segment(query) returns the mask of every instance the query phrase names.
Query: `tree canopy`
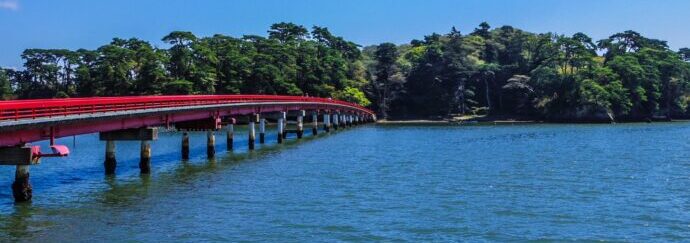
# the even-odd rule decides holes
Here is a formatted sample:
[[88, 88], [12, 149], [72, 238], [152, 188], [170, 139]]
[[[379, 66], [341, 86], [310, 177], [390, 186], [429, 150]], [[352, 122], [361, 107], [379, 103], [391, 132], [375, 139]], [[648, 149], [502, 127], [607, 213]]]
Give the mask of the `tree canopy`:
[[492, 27], [484, 21], [469, 34], [463, 34], [454, 27], [445, 34], [433, 33], [405, 44], [386, 43], [364, 47], [333, 34], [326, 27], [314, 26], [310, 29], [297, 24], [281, 22], [271, 25], [265, 36], [253, 35], [234, 37], [219, 34], [207, 37], [197, 36], [187, 31], [174, 31], [162, 38], [165, 48], [156, 47], [145, 40], [116, 38], [95, 50], [27, 49], [21, 54], [24, 64], [21, 70], [0, 69], [0, 99], [176, 94], [279, 94], [330, 97], [369, 106], [385, 118], [442, 117], [472, 114], [499, 115], [558, 121], [596, 121], [666, 119], [690, 116], [688, 105], [690, 98], [690, 49], [671, 50], [665, 41], [649, 38], [635, 31], [625, 31], [597, 41], [583, 33], [564, 35], [552, 33], [532, 33], [510, 26]]
[[22, 70], [1, 69], [0, 76], [0, 96], [6, 99], [141, 95], [178, 94], [236, 94], [243, 93], [304, 95], [335, 98], [370, 105], [370, 101], [362, 90], [367, 84], [367, 73], [357, 45], [333, 34], [326, 28], [315, 26], [311, 32], [302, 26], [291, 23], [276, 23], [269, 28], [267, 37], [251, 35], [236, 37], [217, 35], [209, 37], [198, 37], [187, 31], [173, 31], [161, 39], [169, 48], [158, 48], [146, 41], [134, 38], [128, 39], [115, 38], [109, 43], [94, 50], [26, 49], [22, 55], [25, 64]]
[[[666, 119], [688, 116], [687, 104], [690, 97], [688, 86], [690, 82], [690, 51], [685, 47], [676, 52], [670, 50], [665, 41], [647, 38], [634, 31], [625, 31], [596, 42], [584, 33], [577, 33], [571, 36], [550, 33], [534, 34], [509, 26], [492, 29], [488, 23], [481, 23], [471, 34], [463, 35], [453, 27], [448, 34], [433, 33], [420, 40], [412, 40], [409, 44], [397, 45], [398, 59], [392, 63], [405, 68], [399, 68], [400, 76], [404, 78], [397, 90], [388, 91], [398, 96], [382, 97], [374, 92], [370, 92], [370, 97], [389, 100], [376, 102], [378, 111], [393, 117], [439, 117], [470, 114], [503, 115], [555, 121], [596, 121]], [[375, 52], [363, 52], [375, 61], [370, 68], [379, 72], [388, 68], [389, 57], [382, 57]], [[385, 43], [380, 45], [366, 48], [387, 50], [394, 48]], [[371, 85], [377, 87], [381, 79], [372, 79]]]

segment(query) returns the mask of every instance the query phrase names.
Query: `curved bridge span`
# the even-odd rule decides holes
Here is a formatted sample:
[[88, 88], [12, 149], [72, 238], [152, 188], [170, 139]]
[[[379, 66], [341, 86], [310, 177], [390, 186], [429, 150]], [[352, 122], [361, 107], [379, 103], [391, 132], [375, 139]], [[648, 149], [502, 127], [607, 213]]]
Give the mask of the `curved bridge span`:
[[[47, 99], [0, 101], [0, 165], [17, 165], [15, 181], [12, 187], [15, 201], [27, 201], [31, 199], [31, 186], [29, 182], [29, 165], [38, 164], [41, 157], [61, 157], [70, 155], [67, 146], [55, 144], [55, 138], [92, 133], [100, 133], [100, 139], [106, 142], [104, 167], [106, 174], [115, 174], [115, 141], [138, 140], [142, 142], [140, 167], [142, 173], [150, 173], [150, 145], [148, 141], [157, 139], [157, 126], [186, 131], [208, 131], [207, 154], [212, 158], [215, 154], [215, 132], [226, 126], [228, 145], [228, 149], [232, 150], [234, 131], [233, 125], [240, 121], [247, 124], [249, 133], [249, 148], [254, 149], [256, 122], [259, 126], [259, 142], [264, 144], [265, 124], [273, 121], [277, 125], [278, 143], [287, 138], [287, 133], [295, 133], [297, 138], [302, 138], [304, 131], [304, 121], [308, 112], [311, 116], [312, 134], [317, 135], [320, 122], [324, 131], [374, 121], [376, 117], [373, 111], [353, 103], [323, 98], [292, 96], [258, 95], [182, 95], [178, 96], [149, 96]], [[182, 158], [186, 160], [189, 156], [189, 138], [186, 132], [182, 136]], [[51, 153], [43, 153], [40, 147], [28, 144], [42, 140], [50, 140]], [[295, 129], [286, 129], [291, 125]], [[295, 121], [288, 122], [290, 117]]]

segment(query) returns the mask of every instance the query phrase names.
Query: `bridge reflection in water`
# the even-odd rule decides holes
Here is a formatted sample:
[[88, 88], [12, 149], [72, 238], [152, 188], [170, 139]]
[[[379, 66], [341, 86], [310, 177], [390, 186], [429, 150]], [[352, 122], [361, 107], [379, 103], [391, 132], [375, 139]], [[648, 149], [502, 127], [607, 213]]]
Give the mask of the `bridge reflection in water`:
[[[265, 143], [266, 123], [275, 123], [277, 128], [277, 142], [282, 143], [289, 133], [294, 133], [299, 140], [304, 136], [305, 117], [311, 124], [311, 133], [317, 136], [320, 122], [325, 132], [335, 129], [375, 121], [376, 117], [372, 111], [353, 103], [323, 98], [291, 96], [257, 95], [186, 95], [174, 96], [110, 97], [0, 101], [0, 165], [16, 165], [15, 180], [12, 186], [14, 199], [19, 202], [32, 200], [32, 187], [29, 180], [29, 166], [38, 164], [43, 157], [63, 157], [69, 155], [69, 147], [55, 143], [56, 138], [92, 133], [99, 133], [100, 140], [106, 141], [104, 164], [105, 174], [115, 174], [117, 163], [115, 151], [116, 141], [141, 141], [141, 148], [139, 168], [143, 175], [151, 172], [151, 146], [149, 142], [158, 138], [158, 127], [183, 131], [181, 141], [181, 159], [189, 159], [189, 137], [186, 131], [207, 131], [207, 156], [212, 159], [215, 155], [215, 132], [226, 126], [228, 150], [233, 150], [234, 125], [240, 123], [248, 125], [248, 148], [253, 151], [256, 140], [256, 127], [258, 123], [259, 143]], [[42, 140], [50, 140], [51, 153], [43, 153], [40, 147], [28, 144]]]

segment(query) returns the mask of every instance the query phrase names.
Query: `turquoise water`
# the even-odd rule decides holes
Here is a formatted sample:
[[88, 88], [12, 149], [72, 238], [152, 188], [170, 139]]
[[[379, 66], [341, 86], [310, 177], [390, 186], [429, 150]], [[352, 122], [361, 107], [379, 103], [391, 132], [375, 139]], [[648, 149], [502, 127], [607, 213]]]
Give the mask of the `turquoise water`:
[[[192, 133], [192, 159], [186, 163], [179, 160], [180, 133], [163, 133], [153, 144], [153, 175], [140, 177], [138, 170], [139, 143], [134, 142], [117, 143], [118, 169], [116, 177], [104, 177], [102, 168], [104, 144], [94, 135], [78, 136], [70, 158], [44, 160], [30, 170], [35, 195], [32, 204], [14, 205], [9, 189], [13, 176], [13, 167], [0, 167], [0, 225], [0, 239], [7, 241], [243, 241], [295, 242], [316, 241], [416, 241], [601, 240], [624, 241], [655, 240], [690, 240], [690, 123], [658, 123], [653, 124], [469, 126], [399, 126], [369, 125], [316, 137], [276, 146], [274, 133], [266, 137], [270, 144], [259, 146], [257, 152], [247, 153], [245, 131], [237, 132], [235, 154], [225, 153], [224, 136], [217, 135], [218, 158], [214, 161], [205, 160], [205, 133]], [[59, 142], [72, 146], [72, 137]]]

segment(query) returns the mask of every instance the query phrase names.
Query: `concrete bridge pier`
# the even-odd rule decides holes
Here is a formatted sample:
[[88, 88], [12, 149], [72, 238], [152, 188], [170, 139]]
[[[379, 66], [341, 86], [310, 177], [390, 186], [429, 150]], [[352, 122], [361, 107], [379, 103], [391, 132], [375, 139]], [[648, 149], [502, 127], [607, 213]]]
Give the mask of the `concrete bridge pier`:
[[283, 120], [283, 125], [282, 138], [285, 139], [287, 138], [287, 126], [288, 122], [287, 117], [287, 112], [281, 112], [281, 116]]
[[314, 111], [312, 114], [312, 135], [315, 136], [318, 134], [318, 111]]
[[189, 146], [190, 145], [189, 140], [189, 136], [188, 132], [183, 132], [182, 138], [181, 149], [181, 156], [183, 160], [189, 160], [190, 151]]
[[208, 130], [207, 133], [207, 156], [210, 160], [211, 159], [215, 158], [215, 135], [213, 130]]
[[38, 164], [40, 157], [35, 157], [34, 149], [30, 146], [20, 145], [22, 146], [0, 148], [0, 165], [16, 165], [15, 179], [11, 186], [12, 188], [13, 196], [16, 202], [21, 202], [30, 201], [32, 198], [32, 186], [29, 179], [29, 171], [30, 165]]
[[106, 156], [104, 164], [106, 174], [110, 175], [115, 173], [116, 167], [115, 145], [115, 141], [141, 141], [140, 161], [139, 165], [142, 174], [146, 174], [150, 173], [151, 149], [149, 141], [156, 140], [157, 138], [157, 128], [140, 128], [138, 129], [129, 129], [106, 132], [101, 132], [99, 135], [99, 140], [106, 141]]
[[338, 113], [334, 113], [336, 114], [333, 114], [333, 130], [339, 131], [338, 130], [338, 124], [340, 120], [338, 120]]
[[255, 121], [251, 119], [248, 125], [248, 146], [249, 150], [254, 150], [255, 148]]
[[141, 142], [140, 149], [140, 161], [139, 165], [141, 174], [150, 174], [151, 170], [151, 149], [150, 142], [146, 140], [142, 140]]
[[226, 138], [227, 148], [228, 151], [232, 151], [234, 148], [234, 121], [226, 125], [228, 126]]
[[107, 140], [106, 143], [105, 159], [104, 164], [105, 174], [107, 175], [111, 175], [115, 174], [117, 164], [116, 160], [115, 149], [115, 141], [113, 140]]
[[297, 123], [297, 129], [296, 134], [297, 132], [297, 138], [300, 139], [303, 137], [304, 130], [303, 127], [303, 123], [304, 117], [306, 112], [304, 110], [300, 110], [298, 115], [296, 119]]
[[15, 179], [12, 185], [13, 195], [16, 202], [24, 202], [32, 200], [32, 186], [29, 179], [29, 165], [16, 165]]
[[329, 131], [330, 133], [330, 125], [331, 127], [330, 120], [330, 114], [327, 112], [326, 111], [323, 115], [324, 131], [328, 133]]
[[347, 115], [343, 114], [339, 114], [339, 127], [342, 127], [340, 128], [345, 129], [347, 127], [345, 123], [345, 116]]
[[264, 118], [260, 118], [259, 121], [259, 142], [260, 144], [264, 144], [265, 142], [265, 131], [266, 119]]
[[283, 142], [284, 126], [284, 118], [280, 117], [282, 118], [278, 118], [277, 123], [277, 143], [279, 143], [279, 144]]

